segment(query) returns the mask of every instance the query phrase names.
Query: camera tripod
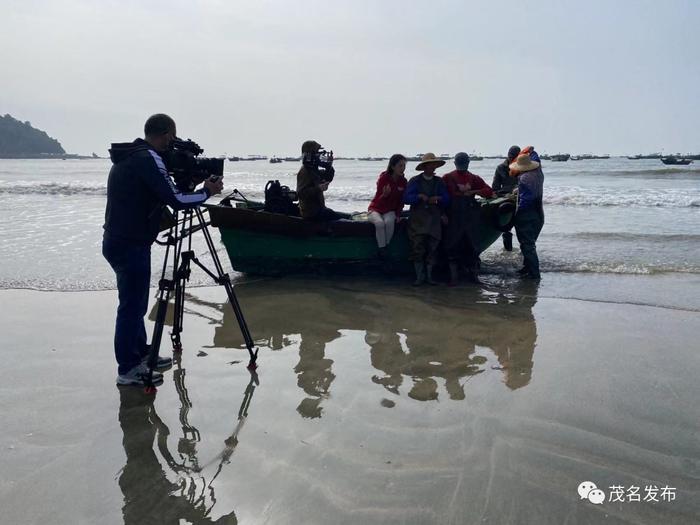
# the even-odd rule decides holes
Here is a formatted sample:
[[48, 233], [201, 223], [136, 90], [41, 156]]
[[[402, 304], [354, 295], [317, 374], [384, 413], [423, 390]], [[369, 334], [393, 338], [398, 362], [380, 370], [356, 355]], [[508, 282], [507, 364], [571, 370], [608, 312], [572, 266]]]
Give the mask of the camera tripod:
[[[174, 292], [174, 317], [172, 331], [170, 336], [174, 352], [182, 352], [182, 345], [180, 335], [183, 330], [185, 295], [186, 286], [190, 276], [192, 263], [198, 266], [218, 284], [224, 287], [240, 328], [250, 358], [247, 368], [252, 371], [257, 368], [256, 362], [258, 350], [254, 348], [254, 344], [241, 308], [236, 296], [229, 276], [223, 269], [202, 211], [198, 206], [184, 211], [174, 211], [174, 222], [169, 231], [164, 242], [160, 240], [159, 244], [165, 244], [166, 248], [158, 293], [156, 317], [148, 360], [149, 376], [145, 389], [148, 394], [156, 391], [152, 381], [152, 372], [157, 363], [164, 325], [170, 297]], [[214, 265], [214, 273], [200, 262], [192, 248], [192, 235], [198, 231], [202, 232]], [[172, 270], [172, 277], [168, 280], [167, 273], [170, 266]]]

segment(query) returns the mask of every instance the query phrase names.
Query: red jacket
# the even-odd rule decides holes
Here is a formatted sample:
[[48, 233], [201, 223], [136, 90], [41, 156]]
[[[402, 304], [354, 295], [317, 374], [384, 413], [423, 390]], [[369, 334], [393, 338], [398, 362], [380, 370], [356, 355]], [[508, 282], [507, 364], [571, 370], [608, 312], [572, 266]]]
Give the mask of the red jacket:
[[458, 183], [463, 185], [467, 184], [470, 186], [469, 190], [479, 190], [478, 195], [485, 198], [489, 198], [494, 196], [494, 193], [490, 186], [480, 177], [467, 171], [461, 171], [455, 170], [444, 175], [443, 180], [446, 184], [451, 197], [457, 197], [462, 196], [462, 194], [457, 187]]
[[[377, 181], [377, 191], [368, 208], [369, 211], [375, 211], [382, 214], [394, 211], [398, 216], [404, 207], [403, 199], [403, 195], [407, 185], [406, 179], [402, 176], [395, 182], [393, 177], [385, 171], [381, 173]], [[387, 196], [383, 196], [384, 188], [388, 186], [390, 188], [390, 192]]]

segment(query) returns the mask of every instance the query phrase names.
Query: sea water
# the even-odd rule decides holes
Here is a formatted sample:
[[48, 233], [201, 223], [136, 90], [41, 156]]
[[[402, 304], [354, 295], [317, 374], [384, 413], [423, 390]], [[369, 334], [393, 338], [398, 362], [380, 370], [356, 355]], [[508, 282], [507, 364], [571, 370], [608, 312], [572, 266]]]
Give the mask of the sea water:
[[[613, 159], [542, 163], [545, 176], [544, 198], [546, 222], [538, 243], [542, 272], [609, 274], [700, 274], [700, 165], [666, 166], [657, 160]], [[89, 290], [115, 288], [114, 275], [101, 254], [101, 243], [109, 159], [86, 160], [0, 160], [0, 244], [3, 256], [0, 268], [0, 288], [31, 288], [49, 290]], [[337, 161], [335, 178], [326, 194], [327, 206], [343, 211], [365, 211], [375, 191], [376, 179], [387, 163], [368, 161]], [[266, 182], [275, 179], [293, 188], [299, 163], [270, 164], [265, 161], [227, 162], [225, 166], [224, 195], [236, 189], [249, 198], [261, 200]], [[514, 271], [520, 264], [516, 241], [514, 253], [504, 252], [499, 240], [482, 257], [486, 274], [497, 275]], [[490, 183], [499, 160], [488, 159], [470, 164], [470, 170]], [[157, 283], [164, 249], [153, 246], [153, 284]], [[195, 285], [209, 283], [208, 276], [194, 270], [191, 283]], [[230, 262], [214, 231], [222, 262], [230, 271]], [[415, 163], [409, 163], [406, 170], [408, 178], [415, 174]], [[449, 163], [437, 172], [446, 173], [450, 168]], [[200, 252], [205, 263], [210, 259], [206, 253]]]

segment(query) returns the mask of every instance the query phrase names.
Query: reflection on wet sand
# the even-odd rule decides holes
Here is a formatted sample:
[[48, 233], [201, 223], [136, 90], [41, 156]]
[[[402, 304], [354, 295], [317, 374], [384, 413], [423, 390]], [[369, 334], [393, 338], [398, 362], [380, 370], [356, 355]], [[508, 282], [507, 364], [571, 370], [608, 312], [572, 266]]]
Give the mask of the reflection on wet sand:
[[[343, 288], [324, 282], [264, 281], [248, 284], [239, 288], [248, 322], [258, 345], [275, 351], [298, 342], [299, 360], [294, 368], [298, 385], [305, 394], [297, 409], [304, 418], [321, 418], [323, 400], [329, 396], [338, 370], [333, 371], [333, 360], [326, 355], [328, 344], [341, 337], [343, 331], [361, 331], [369, 348], [369, 360], [377, 372], [369, 380], [383, 386], [389, 394], [426, 401], [439, 399], [443, 388], [448, 399], [465, 400], [465, 382], [488, 367], [490, 353], [499, 361], [490, 368], [503, 370], [505, 385], [511, 389], [523, 388], [530, 382], [537, 336], [536, 325], [532, 310], [536, 303], [536, 286], [516, 290], [517, 294], [482, 291], [476, 288], [434, 289], [422, 294], [399, 288], [390, 288], [377, 292], [372, 285]], [[223, 313], [223, 320], [215, 327], [214, 347], [244, 348], [232, 310], [225, 304], [211, 304], [199, 300], [199, 304]], [[391, 407], [395, 401], [383, 399], [382, 406]]]
[[[213, 520], [211, 513], [217, 503], [214, 485], [216, 479], [230, 459], [238, 442], [238, 435], [247, 416], [247, 412], [258, 378], [253, 375], [246, 389], [238, 415], [238, 422], [232, 434], [225, 440], [222, 452], [210, 464], [200, 465], [196, 447], [202, 438], [198, 430], [188, 422], [188, 412], [192, 406], [185, 383], [186, 372], [177, 358], [173, 378], [180, 401], [179, 418], [182, 430], [175, 451], [171, 451], [170, 430], [157, 414], [154, 405], [155, 396], [144, 394], [141, 389], [130, 387], [119, 388], [120, 400], [119, 421], [123, 434], [123, 445], [127, 460], [119, 478], [119, 483], [124, 499], [122, 510], [125, 524], [160, 523], [177, 524], [183, 521], [194, 524], [234, 524], [238, 523], [234, 510]], [[207, 480], [206, 471], [214, 471]], [[178, 480], [172, 482], [169, 476]]]

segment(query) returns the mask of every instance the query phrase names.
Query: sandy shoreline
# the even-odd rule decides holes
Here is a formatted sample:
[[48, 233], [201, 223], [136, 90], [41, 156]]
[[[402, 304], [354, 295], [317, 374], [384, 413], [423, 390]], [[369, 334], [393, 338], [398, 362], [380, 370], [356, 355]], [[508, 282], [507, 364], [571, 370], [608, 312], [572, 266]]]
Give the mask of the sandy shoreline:
[[[296, 280], [265, 280], [241, 284], [237, 289], [260, 353], [260, 385], [253, 390], [245, 419], [237, 419], [251, 378], [245, 369], [246, 352], [221, 288], [194, 288], [187, 304], [183, 356], [151, 402], [136, 389], [118, 390], [113, 383], [115, 371], [111, 348], [116, 292], [53, 293], [18, 290], [0, 291], [4, 308], [0, 316], [5, 364], [0, 371], [0, 405], [5, 421], [0, 430], [0, 523], [178, 523], [178, 519], [202, 523], [270, 523], [674, 523], [692, 523], [700, 511], [699, 381], [697, 279], [664, 281], [664, 290], [677, 284], [676, 298], [659, 296], [654, 279], [635, 275], [617, 291], [611, 286], [620, 276], [560, 276], [545, 280], [541, 289], [492, 285], [485, 292], [465, 287], [416, 290], [370, 282], [341, 284]], [[676, 489], [676, 501], [590, 504], [576, 495], [577, 484], [590, 479], [607, 492], [610, 485], [668, 485]]]

